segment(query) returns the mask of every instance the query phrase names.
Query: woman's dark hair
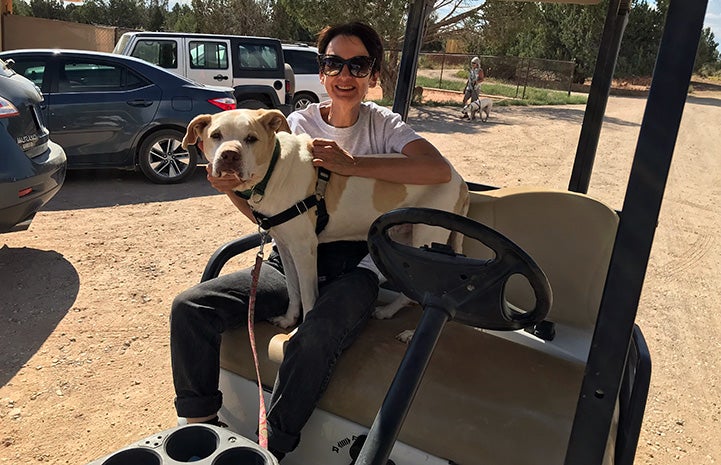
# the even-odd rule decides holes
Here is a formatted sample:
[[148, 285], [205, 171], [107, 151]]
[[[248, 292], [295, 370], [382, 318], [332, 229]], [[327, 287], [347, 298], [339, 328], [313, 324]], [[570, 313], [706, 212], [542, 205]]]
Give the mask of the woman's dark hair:
[[340, 35], [356, 37], [361, 40], [368, 52], [370, 57], [374, 58], [375, 62], [372, 69], [372, 73], [379, 72], [384, 53], [381, 39], [377, 32], [368, 25], [358, 22], [349, 23], [325, 27], [318, 35], [317, 47], [321, 55], [324, 55], [331, 40]]

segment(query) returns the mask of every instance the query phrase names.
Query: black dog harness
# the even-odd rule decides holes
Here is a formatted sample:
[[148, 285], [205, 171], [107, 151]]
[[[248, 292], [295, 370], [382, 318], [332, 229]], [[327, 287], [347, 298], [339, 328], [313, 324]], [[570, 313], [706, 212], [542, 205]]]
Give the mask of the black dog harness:
[[[260, 228], [267, 231], [273, 227], [284, 223], [306, 212], [312, 208], [317, 207], [316, 213], [317, 217], [316, 226], [316, 235], [324, 230], [329, 220], [329, 216], [327, 210], [325, 200], [325, 189], [330, 178], [331, 172], [325, 168], [319, 167], [317, 170], [317, 175], [316, 188], [314, 193], [285, 210], [277, 214], [270, 217], [264, 215], [254, 210], [253, 214]], [[246, 200], [256, 196], [262, 197], [273, 170], [280, 154], [280, 143], [276, 137], [276, 145], [266, 174], [262, 180], [250, 189], [240, 192], [234, 191], [237, 196]]]

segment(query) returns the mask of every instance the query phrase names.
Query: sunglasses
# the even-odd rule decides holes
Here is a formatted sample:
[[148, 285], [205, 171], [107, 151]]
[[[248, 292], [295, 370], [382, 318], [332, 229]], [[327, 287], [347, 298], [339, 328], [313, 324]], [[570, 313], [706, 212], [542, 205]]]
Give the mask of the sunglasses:
[[344, 66], [347, 66], [351, 75], [358, 78], [363, 78], [369, 76], [376, 59], [368, 56], [357, 56], [346, 60], [336, 55], [321, 55], [318, 59], [320, 70], [324, 75], [331, 76], [335, 76], [341, 73]]

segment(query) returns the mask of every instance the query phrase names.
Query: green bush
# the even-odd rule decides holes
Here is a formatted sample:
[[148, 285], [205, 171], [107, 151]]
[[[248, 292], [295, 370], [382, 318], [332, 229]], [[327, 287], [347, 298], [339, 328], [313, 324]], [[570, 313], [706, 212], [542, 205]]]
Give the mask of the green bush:
[[419, 56], [417, 68], [420, 69], [435, 69], [436, 65], [436, 63], [431, 58], [430, 60], [428, 56], [422, 54]]
[[439, 80], [422, 76], [416, 76], [416, 85], [424, 87], [439, 88], [446, 90], [463, 91], [465, 86], [465, 82], [453, 80], [443, 80], [440, 84], [440, 88], [439, 85]]
[[715, 78], [713, 77], [721, 78], [721, 62], [716, 62], [712, 63], [711, 62], [705, 63], [699, 69], [698, 73], [701, 77], [708, 78]]

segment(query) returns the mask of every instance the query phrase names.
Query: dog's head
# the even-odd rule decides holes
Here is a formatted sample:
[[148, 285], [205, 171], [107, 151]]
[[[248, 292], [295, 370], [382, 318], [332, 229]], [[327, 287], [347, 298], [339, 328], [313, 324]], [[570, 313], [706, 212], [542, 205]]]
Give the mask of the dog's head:
[[470, 119], [475, 119], [475, 114], [479, 111], [479, 107], [477, 99], [476, 101], [472, 101], [463, 107], [462, 112], [463, 114], [468, 115], [470, 112]]
[[240, 109], [221, 112], [212, 115], [206, 114], [195, 117], [189, 124], [182, 143], [184, 148], [196, 143], [211, 165], [213, 177], [228, 174], [237, 175], [240, 180], [238, 188], [245, 189], [259, 182], [264, 176], [275, 147], [275, 133], [280, 131], [291, 132], [283, 113], [277, 110], [255, 110]]

